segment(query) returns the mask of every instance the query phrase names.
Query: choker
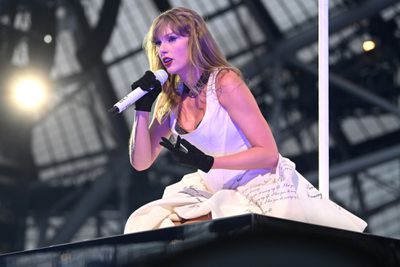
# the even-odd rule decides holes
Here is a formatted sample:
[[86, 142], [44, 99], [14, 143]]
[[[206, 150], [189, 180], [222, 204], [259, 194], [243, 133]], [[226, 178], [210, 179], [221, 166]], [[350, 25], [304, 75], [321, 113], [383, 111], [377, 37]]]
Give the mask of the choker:
[[207, 83], [210, 75], [210, 73], [206, 71], [204, 71], [199, 79], [193, 89], [191, 89], [185, 84], [181, 81], [178, 83], [177, 94], [181, 96], [187, 95], [188, 96], [191, 98], [196, 98], [201, 92], [204, 87]]

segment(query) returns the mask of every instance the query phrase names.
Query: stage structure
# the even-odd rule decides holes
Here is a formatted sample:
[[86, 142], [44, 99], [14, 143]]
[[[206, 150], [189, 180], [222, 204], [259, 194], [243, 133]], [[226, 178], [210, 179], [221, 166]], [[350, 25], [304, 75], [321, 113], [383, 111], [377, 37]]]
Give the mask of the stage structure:
[[329, 131], [330, 133], [329, 126], [329, 0], [318, 1], [318, 182], [318, 189], [325, 197], [329, 198]]
[[0, 265], [5, 267], [50, 266], [78, 267], [93, 266], [103, 267], [110, 266], [230, 266], [333, 266], [353, 266], [376, 267], [384, 266], [388, 267], [400, 265], [400, 240], [348, 231], [252, 214], [238, 216], [162, 229], [59, 245], [28, 251], [13, 253], [0, 256]]

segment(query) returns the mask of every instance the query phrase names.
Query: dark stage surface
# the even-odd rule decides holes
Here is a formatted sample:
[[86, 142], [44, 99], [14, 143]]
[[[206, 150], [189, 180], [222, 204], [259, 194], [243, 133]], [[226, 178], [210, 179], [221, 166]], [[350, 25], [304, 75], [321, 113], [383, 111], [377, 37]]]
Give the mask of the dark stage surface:
[[8, 267], [21, 266], [169, 266], [318, 266], [400, 266], [400, 240], [362, 233], [358, 233], [320, 226], [280, 219], [254, 214], [249, 214], [233, 217], [163, 229], [97, 239], [88, 241], [64, 244], [33, 250], [0, 255], [0, 266]]

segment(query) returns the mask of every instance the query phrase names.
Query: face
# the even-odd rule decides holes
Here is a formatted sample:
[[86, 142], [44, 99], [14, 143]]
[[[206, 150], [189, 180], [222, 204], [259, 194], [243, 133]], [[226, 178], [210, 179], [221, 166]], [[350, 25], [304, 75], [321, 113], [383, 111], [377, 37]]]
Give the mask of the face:
[[158, 55], [162, 63], [165, 67], [168, 72], [172, 74], [176, 74], [183, 78], [187, 76], [189, 61], [189, 37], [179, 35], [173, 32], [168, 25], [165, 29], [162, 34], [155, 39], [155, 44], [157, 47]]

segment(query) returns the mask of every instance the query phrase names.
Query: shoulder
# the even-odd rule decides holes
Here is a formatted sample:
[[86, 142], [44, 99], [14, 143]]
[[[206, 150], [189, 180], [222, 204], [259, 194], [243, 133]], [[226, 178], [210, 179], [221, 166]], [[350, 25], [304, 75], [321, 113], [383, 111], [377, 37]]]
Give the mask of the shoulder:
[[219, 71], [216, 77], [216, 82], [215, 80], [216, 86], [217, 94], [219, 102], [224, 106], [229, 105], [233, 99], [241, 99], [244, 95], [248, 95], [250, 93], [249, 89], [246, 84], [242, 77], [241, 73], [230, 69], [224, 69]]
[[228, 90], [226, 89], [232, 89], [241, 84], [244, 83], [241, 73], [232, 69], [222, 69], [218, 71], [216, 78], [216, 86], [219, 90], [226, 91]]

